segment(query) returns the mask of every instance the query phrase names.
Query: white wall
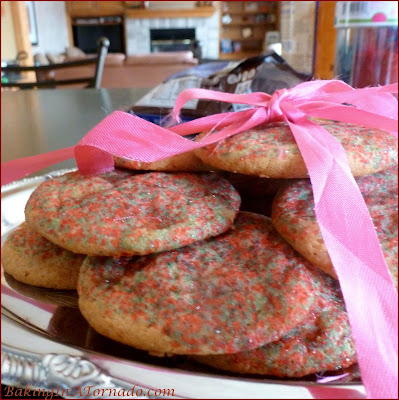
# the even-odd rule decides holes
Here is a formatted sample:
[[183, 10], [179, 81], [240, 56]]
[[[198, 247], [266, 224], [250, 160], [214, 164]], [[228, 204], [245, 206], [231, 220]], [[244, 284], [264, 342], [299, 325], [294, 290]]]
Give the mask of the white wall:
[[38, 46], [32, 46], [32, 54], [43, 53], [63, 53], [69, 45], [66, 8], [65, 1], [34, 1], [35, 10], [38, 34]]

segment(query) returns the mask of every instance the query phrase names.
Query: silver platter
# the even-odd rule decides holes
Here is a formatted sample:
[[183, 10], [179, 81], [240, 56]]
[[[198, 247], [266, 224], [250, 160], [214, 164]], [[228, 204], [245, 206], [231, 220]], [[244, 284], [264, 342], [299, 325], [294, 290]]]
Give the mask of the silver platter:
[[[332, 383], [318, 383], [315, 376], [302, 380], [287, 380], [254, 376], [246, 377], [214, 370], [198, 365], [182, 356], [171, 358], [160, 358], [115, 342], [96, 333], [87, 323], [79, 312], [76, 292], [43, 289], [21, 283], [4, 273], [2, 268], [1, 273], [2, 295], [2, 364], [2, 384], [34, 390], [48, 389], [67, 398], [129, 398], [136, 397], [159, 398], [259, 398], [266, 399], [365, 398], [365, 391], [359, 380], [353, 379], [354, 375], [350, 373]], [[24, 207], [31, 193], [41, 182], [69, 171], [61, 170], [50, 174], [21, 180], [2, 187], [1, 234], [3, 243], [7, 235], [24, 220]]]

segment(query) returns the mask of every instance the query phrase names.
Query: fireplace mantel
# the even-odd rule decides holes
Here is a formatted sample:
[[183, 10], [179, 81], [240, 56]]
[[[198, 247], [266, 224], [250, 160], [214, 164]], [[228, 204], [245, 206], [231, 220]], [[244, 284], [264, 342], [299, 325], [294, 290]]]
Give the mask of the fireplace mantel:
[[124, 13], [127, 18], [141, 19], [160, 18], [172, 18], [211, 17], [217, 9], [211, 6], [202, 6], [200, 7], [181, 9], [126, 9], [125, 13]]
[[151, 51], [151, 37], [150, 33], [151, 29], [195, 29], [195, 40], [199, 42], [200, 47], [202, 51], [202, 57], [206, 59], [217, 59], [219, 51], [219, 7], [200, 6], [202, 7], [197, 7], [173, 9], [136, 9], [126, 10], [125, 19], [125, 29], [127, 53], [129, 55], [147, 53]]

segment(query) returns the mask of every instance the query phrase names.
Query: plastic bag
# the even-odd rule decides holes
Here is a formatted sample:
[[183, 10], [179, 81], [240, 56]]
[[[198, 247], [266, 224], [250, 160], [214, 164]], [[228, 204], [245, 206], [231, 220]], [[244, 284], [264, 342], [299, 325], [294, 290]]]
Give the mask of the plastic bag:
[[[270, 94], [279, 89], [292, 87], [300, 83], [311, 79], [312, 77], [298, 72], [288, 65], [282, 57], [273, 51], [264, 55], [250, 58], [239, 61], [217, 61], [203, 64], [177, 73], [171, 76], [164, 82], [153, 89], [132, 106], [128, 111], [152, 122], [162, 125], [164, 119], [170, 112], [179, 93], [185, 89], [192, 88], [201, 88], [239, 94], [260, 91]], [[191, 100], [182, 109], [181, 116], [183, 121], [223, 112], [236, 111], [249, 106], [246, 105], [225, 103], [206, 100]]]

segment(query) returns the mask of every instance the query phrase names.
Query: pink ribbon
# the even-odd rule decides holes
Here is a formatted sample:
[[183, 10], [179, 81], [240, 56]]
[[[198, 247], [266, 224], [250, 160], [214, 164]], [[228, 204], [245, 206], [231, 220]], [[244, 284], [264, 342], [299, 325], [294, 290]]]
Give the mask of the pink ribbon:
[[[349, 168], [345, 152], [339, 142], [322, 127], [308, 118], [315, 117], [335, 120], [378, 128], [397, 135], [398, 103], [391, 93], [397, 93], [398, 85], [394, 84], [381, 87], [355, 89], [338, 80], [305, 82], [291, 89], [278, 90], [271, 96], [264, 93], [255, 93], [240, 95], [210, 91], [202, 89], [191, 89], [183, 91], [177, 99], [173, 114], [176, 120], [183, 105], [192, 98], [207, 99], [234, 103], [247, 104], [252, 107], [240, 112], [224, 113], [201, 118], [166, 129], [124, 112], [115, 112], [107, 117], [87, 134], [74, 148], [75, 157], [80, 172], [84, 174], [104, 173], [114, 168], [113, 155], [145, 162], [155, 161], [214, 143], [248, 129], [267, 122], [284, 121], [289, 125], [306, 164], [313, 188], [315, 211], [322, 235], [340, 282], [350, 321], [363, 382], [369, 398], [398, 398], [398, 294], [394, 286], [383, 256], [377, 236], [365, 202]], [[41, 168], [53, 164], [56, 157], [59, 162], [70, 156], [71, 148], [30, 158], [28, 163], [23, 159], [2, 164], [2, 178], [7, 182], [24, 176], [37, 170], [37, 166], [30, 168], [29, 163], [38, 158]], [[212, 132], [199, 142], [194, 142], [181, 136], [205, 131]], [[21, 170], [9, 171], [20, 166]]]

